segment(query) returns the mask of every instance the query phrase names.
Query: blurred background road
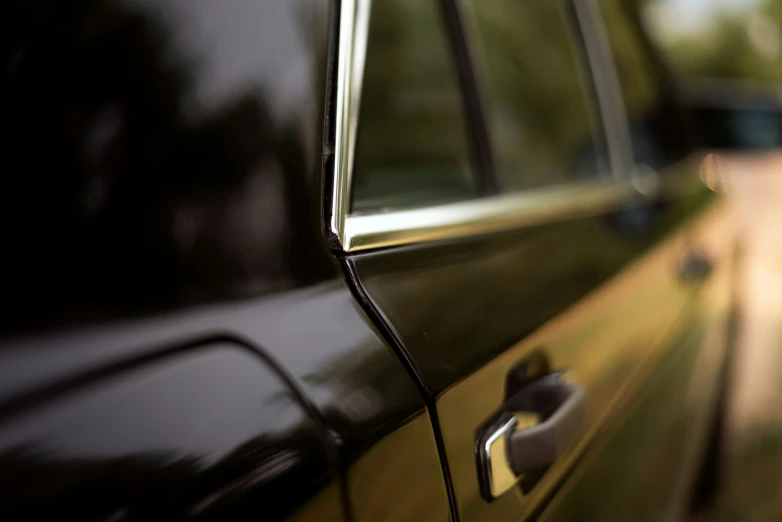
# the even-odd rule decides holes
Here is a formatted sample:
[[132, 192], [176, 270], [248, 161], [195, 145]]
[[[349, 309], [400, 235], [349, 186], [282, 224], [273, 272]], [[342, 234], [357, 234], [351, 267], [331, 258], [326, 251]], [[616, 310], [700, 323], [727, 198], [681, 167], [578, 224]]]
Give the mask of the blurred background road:
[[742, 221], [744, 244], [739, 271], [739, 316], [735, 359], [726, 413], [726, 427], [720, 488], [713, 511], [703, 518], [711, 522], [756, 521], [782, 520], [782, 366], [782, 238], [782, 152], [744, 163], [731, 164], [727, 170], [726, 189]]

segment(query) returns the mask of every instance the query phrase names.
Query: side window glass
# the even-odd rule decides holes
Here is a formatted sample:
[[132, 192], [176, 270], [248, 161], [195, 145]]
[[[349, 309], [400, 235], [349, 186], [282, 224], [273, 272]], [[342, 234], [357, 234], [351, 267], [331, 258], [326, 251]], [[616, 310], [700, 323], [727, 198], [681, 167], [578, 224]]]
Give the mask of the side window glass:
[[623, 0], [598, 0], [622, 93], [636, 161], [657, 168], [662, 168], [678, 160], [690, 152], [692, 140], [690, 124], [672, 86], [665, 66], [644, 28], [640, 3]]
[[467, 13], [477, 46], [480, 73], [484, 87], [489, 130], [494, 146], [497, 173], [503, 190], [519, 190], [567, 182], [577, 178], [599, 177], [597, 143], [595, 139], [595, 124], [587, 96], [585, 69], [581, 67], [569, 21], [561, 2], [540, 0], [523, 1], [493, 0], [470, 0]]
[[457, 65], [451, 49], [445, 24], [437, 0], [385, 0], [372, 3], [354, 166], [352, 212], [362, 212], [421, 207], [473, 198], [480, 194], [480, 184], [471, 160], [473, 151], [468, 136], [467, 120], [461, 94]]

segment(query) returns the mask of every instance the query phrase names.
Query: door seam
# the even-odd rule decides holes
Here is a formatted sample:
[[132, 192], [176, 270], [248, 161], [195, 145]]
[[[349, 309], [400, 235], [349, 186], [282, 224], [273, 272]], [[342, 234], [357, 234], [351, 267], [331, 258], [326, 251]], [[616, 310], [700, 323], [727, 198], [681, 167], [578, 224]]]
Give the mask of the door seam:
[[351, 292], [360, 305], [363, 311], [378, 330], [399, 360], [412, 380], [423, 399], [431, 424], [440, 463], [452, 521], [459, 522], [459, 518], [452, 480], [437, 412], [435, 397], [427, 384], [419, 367], [404, 348], [400, 338], [390, 324], [371, 300], [360, 281], [354, 264], [351, 259], [340, 257], [339, 262]]

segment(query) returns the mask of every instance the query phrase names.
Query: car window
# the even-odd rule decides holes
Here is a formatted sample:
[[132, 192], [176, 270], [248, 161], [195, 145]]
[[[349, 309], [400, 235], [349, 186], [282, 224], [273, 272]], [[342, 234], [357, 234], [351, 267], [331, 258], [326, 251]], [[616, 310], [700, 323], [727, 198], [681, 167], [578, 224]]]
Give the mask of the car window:
[[560, 183], [580, 177], [593, 177], [599, 175], [593, 115], [590, 111], [584, 74], [574, 43], [572, 28], [561, 2], [537, 0], [521, 2], [504, 0], [470, 0], [466, 14], [473, 31], [486, 102], [489, 130], [494, 147], [498, 178], [503, 190], [516, 190]]
[[372, 4], [354, 164], [352, 211], [360, 212], [419, 207], [473, 198], [479, 195], [480, 188], [475, 169], [471, 163], [472, 149], [468, 138], [466, 114], [461, 94], [457, 66], [449, 43], [447, 29], [437, 0], [386, 0]]
[[643, 23], [640, 3], [623, 0], [598, 0], [620, 85], [636, 163], [643, 163], [655, 168], [662, 168], [680, 159], [690, 152], [692, 144], [689, 125], [669, 78], [667, 69], [649, 38]]
[[624, 0], [600, 0], [600, 5], [609, 42], [613, 56], [614, 63], [621, 87], [626, 111], [630, 119], [639, 118], [651, 111], [661, 98], [661, 89], [659, 76], [638, 32], [634, 9]]

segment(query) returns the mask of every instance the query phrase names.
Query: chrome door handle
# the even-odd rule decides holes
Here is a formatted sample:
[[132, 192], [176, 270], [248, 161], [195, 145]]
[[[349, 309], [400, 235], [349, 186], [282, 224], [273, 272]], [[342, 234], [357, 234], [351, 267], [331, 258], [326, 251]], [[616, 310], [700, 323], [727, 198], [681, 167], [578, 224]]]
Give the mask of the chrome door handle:
[[[539, 379], [529, 384], [506, 403], [502, 413], [483, 432], [476, 447], [482, 497], [490, 502], [510, 489], [528, 472], [536, 472], [547, 468], [573, 444], [580, 434], [585, 418], [584, 392], [577, 386], [560, 380], [561, 374], [554, 374]], [[525, 414], [520, 418], [529, 420], [534, 415], [544, 420], [531, 426], [519, 426], [519, 413]]]

